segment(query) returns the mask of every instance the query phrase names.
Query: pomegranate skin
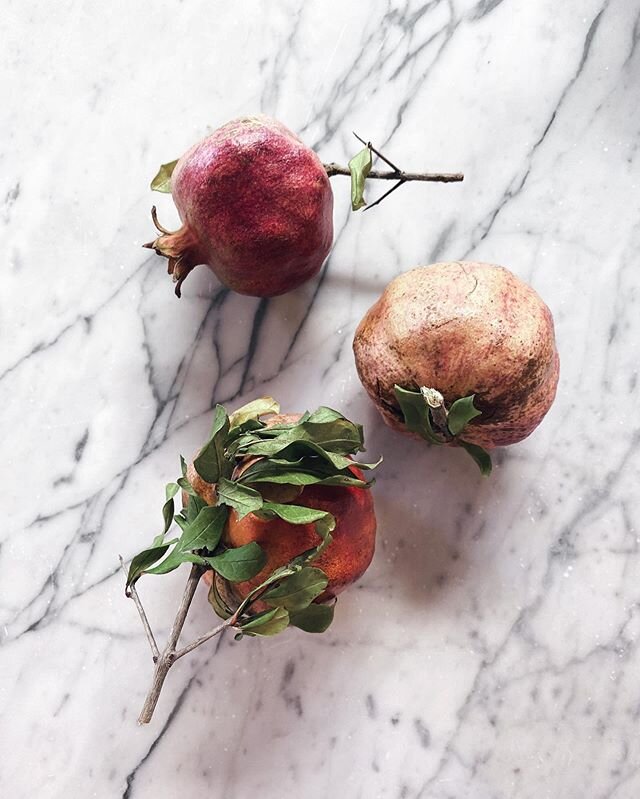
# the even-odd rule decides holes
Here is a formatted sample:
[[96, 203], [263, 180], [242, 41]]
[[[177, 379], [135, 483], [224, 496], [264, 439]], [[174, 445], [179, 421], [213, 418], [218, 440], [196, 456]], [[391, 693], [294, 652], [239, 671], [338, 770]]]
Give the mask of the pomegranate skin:
[[226, 286], [239, 293], [263, 297], [279, 295], [294, 289], [318, 273], [331, 247], [333, 239], [333, 196], [326, 170], [316, 154], [279, 122], [264, 116], [242, 118], [229, 122], [189, 150], [178, 162], [172, 176], [172, 196], [185, 227], [175, 235], [179, 239], [184, 274], [197, 263], [206, 263]]
[[[332, 534], [333, 541], [322, 554], [310, 564], [325, 571], [329, 581], [327, 588], [317, 601], [321, 602], [337, 595], [363, 575], [371, 563], [375, 548], [376, 520], [371, 492], [367, 489], [339, 486], [313, 486], [306, 486], [294, 504], [330, 512], [336, 520], [336, 526]], [[320, 540], [313, 524], [301, 525], [290, 524], [278, 518], [263, 520], [251, 513], [240, 520], [233, 510], [229, 516], [224, 537], [227, 543], [235, 547], [255, 541], [262, 546], [267, 556], [267, 563], [261, 572], [252, 580], [234, 585], [235, 592], [241, 598], [268, 577], [275, 568], [286, 564], [298, 555], [318, 545]], [[362, 474], [355, 466], [351, 471], [359, 478], [363, 478]]]
[[475, 394], [474, 404], [483, 414], [472, 420], [464, 430], [464, 440], [489, 449], [519, 442], [533, 432], [549, 410], [555, 397], [559, 374], [559, 361], [551, 312], [536, 292], [507, 269], [491, 264], [472, 262], [450, 262], [415, 268], [395, 278], [365, 315], [357, 328], [353, 344], [357, 370], [362, 383], [388, 425], [402, 432], [408, 433], [394, 391], [394, 384], [406, 388], [432, 387], [441, 392], [447, 405], [462, 397]]

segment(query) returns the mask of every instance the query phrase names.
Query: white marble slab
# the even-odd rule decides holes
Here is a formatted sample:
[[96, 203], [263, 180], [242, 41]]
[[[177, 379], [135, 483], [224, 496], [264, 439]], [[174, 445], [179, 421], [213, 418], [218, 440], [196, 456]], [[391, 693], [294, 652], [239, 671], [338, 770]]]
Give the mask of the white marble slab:
[[[3, 11], [0, 225], [4, 243], [0, 360], [4, 522], [0, 531], [0, 785], [11, 799], [66, 797], [191, 797], [474, 799], [631, 799], [640, 795], [640, 622], [638, 336], [640, 3], [636, 0], [367, 2], [130, 3], [14, 2]], [[135, 607], [124, 599], [116, 554], [131, 555], [155, 533], [164, 482], [175, 476], [178, 452], [189, 453], [202, 441], [213, 400], [233, 404], [269, 392], [294, 411], [326, 402], [367, 424], [370, 453], [386, 456], [375, 490], [380, 526], [378, 553], [364, 580], [340, 600], [335, 625], [324, 637], [295, 634], [202, 648], [172, 669], [152, 726], [138, 729], [135, 720], [152, 670]], [[460, 453], [427, 450], [384, 429], [355, 378], [350, 342], [357, 321], [392, 276], [421, 262], [469, 257], [502, 263], [533, 284], [554, 311], [563, 368], [558, 400], [541, 428], [523, 444], [499, 455], [493, 478], [485, 481]], [[322, 277], [291, 295], [266, 302], [227, 294], [203, 268], [186, 282], [182, 302], [175, 300], [161, 261], [139, 247], [151, 236], [149, 180], [160, 162], [175, 158], [208, 130], [240, 113], [271, 113], [297, 131], [327, 160], [345, 161], [354, 151], [354, 129], [408, 167], [465, 171], [462, 186], [407, 186], [369, 214], [349, 214], [347, 182], [334, 179], [336, 244]], [[176, 573], [140, 586], [156, 628], [165, 632], [185, 576]], [[203, 631], [211, 622], [204, 592], [197, 599], [187, 631]], [[170, 198], [156, 197], [163, 221], [176, 222]]]

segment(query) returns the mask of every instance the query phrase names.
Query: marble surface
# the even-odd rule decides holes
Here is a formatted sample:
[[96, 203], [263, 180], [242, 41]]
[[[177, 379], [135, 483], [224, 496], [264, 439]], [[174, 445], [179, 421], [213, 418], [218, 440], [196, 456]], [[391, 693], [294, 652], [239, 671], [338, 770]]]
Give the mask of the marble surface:
[[[3, 13], [0, 221], [4, 243], [0, 359], [4, 521], [0, 530], [0, 784], [12, 799], [66, 797], [306, 797], [631, 799], [640, 795], [640, 589], [638, 380], [640, 63], [639, 0], [491, 0], [234, 3], [188, 0], [182, 3], [14, 2]], [[214, 400], [234, 405], [266, 392], [292, 410], [331, 404], [366, 424], [370, 455], [385, 454], [375, 491], [380, 526], [377, 556], [363, 581], [341, 599], [331, 632], [315, 638], [293, 631], [271, 640], [221, 641], [184, 658], [171, 672], [152, 725], [140, 729], [135, 722], [152, 670], [135, 607], [125, 600], [116, 555], [132, 556], [156, 531], [164, 483], [175, 476], [179, 451], [188, 454], [203, 440]], [[465, 257], [502, 263], [533, 284], [555, 314], [562, 367], [558, 400], [544, 423], [525, 443], [498, 454], [494, 476], [485, 481], [461, 453], [433, 451], [384, 429], [356, 379], [350, 343], [357, 322], [391, 277], [419, 263]], [[175, 158], [207, 131], [235, 116], [259, 111], [274, 115], [302, 135], [326, 161], [346, 161], [354, 151], [354, 129], [406, 167], [465, 171], [463, 185], [408, 185], [370, 213], [350, 214], [346, 179], [334, 178], [336, 239], [322, 276], [290, 296], [264, 301], [228, 294], [204, 268], [189, 278], [177, 302], [160, 259], [139, 247], [152, 236], [148, 183], [160, 163]], [[154, 626], [163, 635], [173, 616], [184, 574], [140, 583]], [[212, 621], [203, 591], [194, 605], [186, 634], [205, 630]], [[177, 220], [169, 197], [154, 196], [169, 227]]]

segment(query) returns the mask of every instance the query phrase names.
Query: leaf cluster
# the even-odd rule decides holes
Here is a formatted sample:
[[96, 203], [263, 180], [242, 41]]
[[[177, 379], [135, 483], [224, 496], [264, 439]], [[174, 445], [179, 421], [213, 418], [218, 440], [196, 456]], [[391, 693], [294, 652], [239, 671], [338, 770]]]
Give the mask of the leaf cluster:
[[[166, 574], [184, 563], [197, 564], [203, 571], [212, 570], [224, 580], [235, 583], [254, 579], [263, 569], [267, 560], [264, 550], [255, 542], [232, 548], [225, 543], [223, 534], [230, 512], [240, 519], [252, 512], [262, 518], [279, 518], [291, 524], [315, 525], [319, 543], [285, 566], [278, 568], [249, 593], [237, 609], [228, 608], [217, 592], [214, 578], [209, 601], [222, 618], [234, 617], [234, 626], [241, 635], [272, 635], [291, 625], [309, 632], [323, 632], [333, 619], [333, 607], [313, 602], [327, 587], [328, 579], [322, 570], [309, 564], [331, 544], [335, 518], [325, 511], [291, 503], [269, 501], [266, 489], [269, 485], [295, 487], [296, 493], [308, 485], [348, 486], [367, 489], [372, 483], [362, 479], [354, 469], [371, 470], [380, 463], [354, 463], [353, 456], [364, 450], [363, 429], [329, 407], [321, 407], [295, 421], [268, 425], [261, 417], [279, 413], [279, 405], [271, 397], [261, 397], [229, 415], [221, 404], [215, 407], [210, 435], [194, 460], [194, 467], [199, 477], [215, 487], [215, 503], [210, 505], [196, 491], [188, 478], [186, 462], [181, 455], [181, 477], [166, 486], [162, 529], [149, 546], [132, 558], [127, 579], [127, 590], [144, 574]], [[173, 500], [181, 489], [188, 497], [186, 506], [177, 514]], [[272, 607], [257, 614], [250, 612], [257, 599]], [[174, 521], [182, 535], [166, 540]]]
[[[472, 458], [484, 476], [488, 476], [491, 472], [492, 466], [491, 457], [485, 449], [464, 439], [463, 434], [470, 421], [482, 414], [474, 405], [475, 394], [455, 400], [447, 410], [439, 394], [424, 387], [418, 390], [409, 390], [396, 385], [394, 392], [404, 417], [405, 424], [410, 431], [418, 434], [430, 443], [436, 445], [441, 445], [454, 442], [465, 450]], [[439, 402], [433, 399], [434, 394], [439, 398]]]

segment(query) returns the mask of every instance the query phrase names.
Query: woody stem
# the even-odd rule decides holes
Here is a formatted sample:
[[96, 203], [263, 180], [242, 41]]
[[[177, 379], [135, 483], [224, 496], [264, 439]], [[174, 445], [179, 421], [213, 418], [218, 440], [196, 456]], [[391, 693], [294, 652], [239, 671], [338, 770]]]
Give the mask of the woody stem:
[[[464, 175], [461, 173], [428, 173], [406, 172], [402, 170], [392, 170], [386, 171], [372, 170], [367, 174], [367, 179], [393, 180], [406, 182], [413, 181], [446, 183], [459, 182], [464, 181]], [[328, 177], [332, 177], [337, 175], [350, 176], [351, 173], [348, 167], [333, 162], [324, 164]]]

